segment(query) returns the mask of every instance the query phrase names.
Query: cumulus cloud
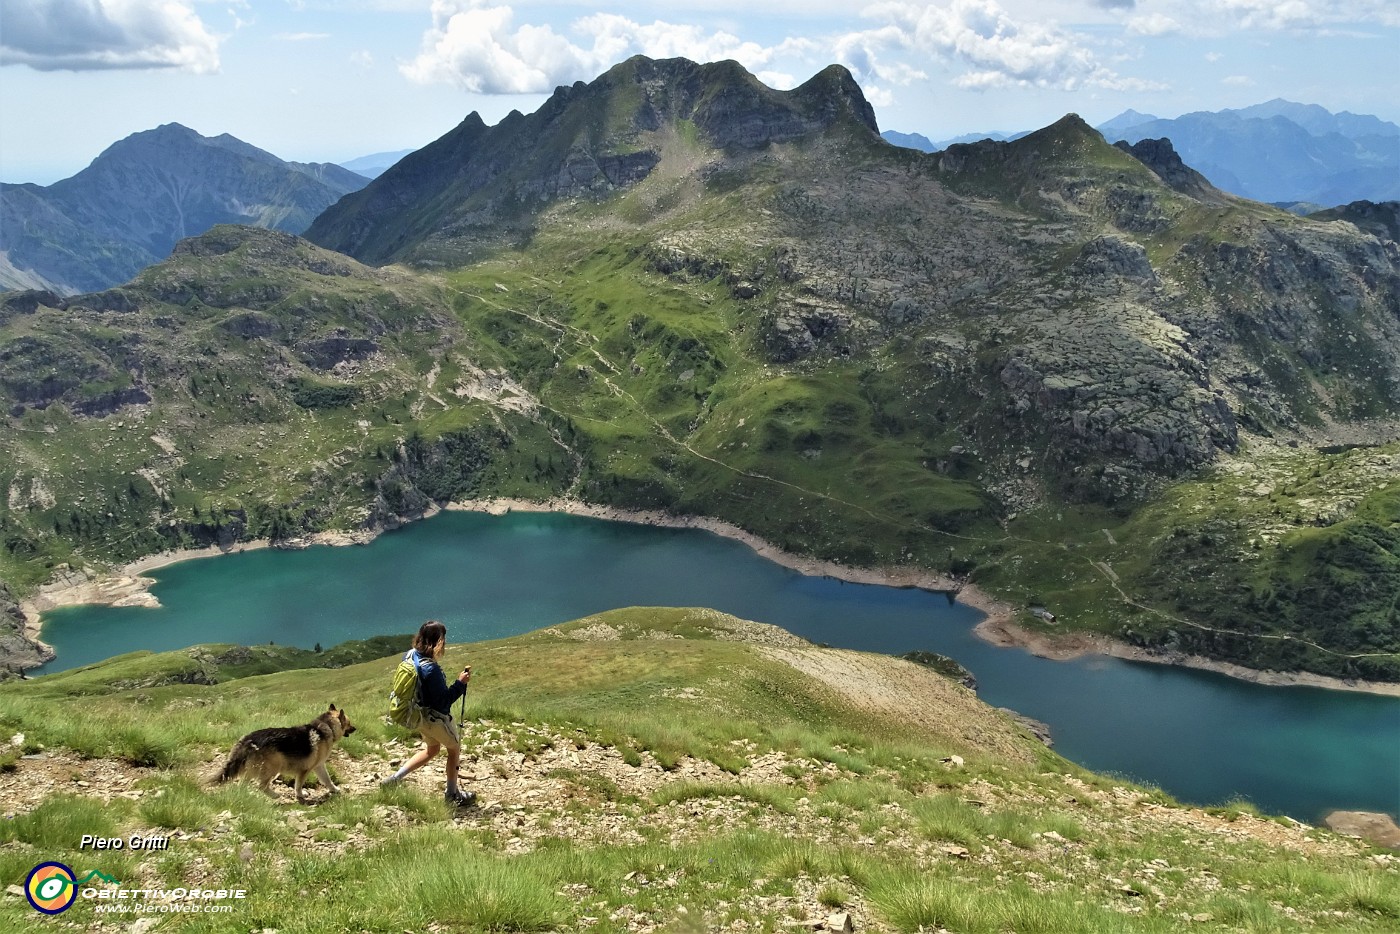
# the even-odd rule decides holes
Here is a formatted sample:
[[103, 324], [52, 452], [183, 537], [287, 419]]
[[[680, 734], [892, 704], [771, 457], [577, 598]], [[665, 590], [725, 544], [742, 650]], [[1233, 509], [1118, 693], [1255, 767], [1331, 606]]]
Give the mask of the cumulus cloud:
[[[548, 25], [516, 24], [510, 6], [491, 6], [481, 0], [433, 0], [431, 28], [425, 33], [418, 57], [400, 67], [403, 74], [418, 83], [452, 83], [477, 93], [503, 94], [544, 93], [559, 85], [592, 78], [616, 62], [638, 53], [655, 58], [683, 57], [702, 62], [733, 59], [757, 73], [779, 53], [799, 49], [808, 44], [803, 40], [790, 40], [775, 46], [763, 46], [722, 31], [708, 32], [696, 26], [656, 21], [646, 25], [615, 14], [598, 13], [573, 22], [569, 31], [580, 39], [578, 44]], [[770, 77], [791, 83], [791, 76], [773, 71]]]
[[1323, 34], [1341, 30], [1379, 26], [1400, 27], [1400, 6], [1390, 0], [1151, 0], [1151, 12], [1141, 9], [1150, 1], [1144, 0], [1138, 6], [1139, 14], [1129, 19], [1128, 27], [1131, 32], [1151, 36], [1178, 32], [1196, 35], [1225, 35], [1240, 31], [1287, 31]]
[[1129, 32], [1139, 35], [1148, 36], [1157, 36], [1173, 34], [1181, 31], [1181, 26], [1176, 20], [1162, 13], [1154, 12], [1133, 17], [1128, 21], [1127, 26]]
[[29, 0], [0, 0], [0, 18], [5, 23], [0, 39], [0, 65], [19, 64], [42, 70], [75, 70], [179, 68], [197, 72], [216, 71], [219, 65], [218, 42], [185, 0]]
[[[419, 83], [451, 83], [477, 93], [507, 94], [546, 93], [556, 86], [590, 78], [633, 53], [658, 58], [681, 56], [699, 61], [734, 59], [774, 87], [792, 87], [791, 75], [767, 67], [784, 55], [798, 55], [824, 63], [833, 59], [853, 70], [868, 98], [877, 105], [892, 103], [895, 89], [929, 78], [922, 64], [941, 61], [960, 70], [953, 83], [964, 88], [1038, 87], [1064, 89], [1153, 90], [1162, 85], [1121, 76], [1100, 61], [1083, 36], [1049, 23], [1029, 22], [1013, 17], [993, 0], [953, 0], [945, 4], [916, 3], [911, 0], [878, 3], [861, 11], [869, 27], [819, 38], [791, 39], [766, 46], [723, 31], [661, 21], [644, 24], [614, 13], [596, 13], [573, 21], [564, 33], [548, 25], [517, 23], [512, 7], [486, 0], [432, 0], [432, 25], [424, 34], [420, 54], [399, 67], [404, 75]], [[1133, 8], [1139, 0], [1092, 0], [1098, 4], [1121, 9]]]
[[1022, 22], [1011, 16], [993, 0], [955, 0], [946, 6], [924, 5], [903, 2], [883, 3], [866, 8], [865, 15], [886, 25], [848, 35], [837, 41], [838, 52], [847, 54], [842, 61], [860, 76], [880, 75], [891, 66], [881, 65], [886, 53], [920, 53], [967, 68], [953, 80], [958, 87], [981, 90], [1017, 86], [1074, 90], [1088, 87], [1122, 90], [1148, 90], [1159, 85], [1120, 76], [1100, 63], [1082, 38], [1049, 23]]

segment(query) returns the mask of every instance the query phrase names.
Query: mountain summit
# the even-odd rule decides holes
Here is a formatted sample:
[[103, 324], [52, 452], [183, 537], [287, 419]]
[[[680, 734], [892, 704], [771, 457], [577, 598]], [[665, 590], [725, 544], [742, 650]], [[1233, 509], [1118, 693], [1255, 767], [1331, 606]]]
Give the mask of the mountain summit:
[[638, 55], [613, 67], [592, 82], [559, 87], [539, 110], [527, 116], [515, 111], [491, 128], [474, 112], [444, 137], [403, 159], [363, 190], [329, 208], [306, 233], [315, 242], [375, 264], [408, 258], [451, 261], [467, 258], [483, 241], [499, 241], [503, 232], [527, 233], [539, 212], [561, 199], [601, 196], [632, 185], [651, 174], [668, 154], [679, 162], [725, 152], [735, 156], [815, 136], [839, 126], [860, 139], [879, 140], [875, 115], [849, 71], [838, 65], [829, 66], [801, 86], [786, 93], [767, 87], [734, 61], [700, 64], [683, 59], [652, 60]]
[[100, 289], [126, 282], [144, 267], [165, 258], [178, 240], [200, 234], [219, 223], [242, 223], [300, 233], [315, 216], [342, 195], [363, 186], [368, 180], [336, 165], [290, 163], [225, 133], [211, 139], [175, 122], [123, 138], [106, 149], [84, 171], [46, 187], [29, 184], [0, 186], [0, 250], [6, 254], [0, 269], [0, 287], [45, 288], [63, 294]]

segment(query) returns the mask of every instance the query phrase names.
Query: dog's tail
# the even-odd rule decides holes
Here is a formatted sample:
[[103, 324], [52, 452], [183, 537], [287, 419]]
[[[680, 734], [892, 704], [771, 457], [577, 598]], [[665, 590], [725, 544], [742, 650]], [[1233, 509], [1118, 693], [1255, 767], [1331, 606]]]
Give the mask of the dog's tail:
[[214, 779], [214, 783], [221, 784], [237, 778], [248, 764], [250, 748], [246, 742], [241, 741], [236, 744], [222, 770]]

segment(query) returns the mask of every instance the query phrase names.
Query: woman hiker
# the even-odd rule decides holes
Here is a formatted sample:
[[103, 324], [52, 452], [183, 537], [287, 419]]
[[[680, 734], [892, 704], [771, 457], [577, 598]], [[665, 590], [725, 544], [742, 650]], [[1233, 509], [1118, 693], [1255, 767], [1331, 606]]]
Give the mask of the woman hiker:
[[471, 676], [470, 666], [465, 667], [450, 688], [439, 663], [446, 648], [446, 626], [439, 621], [429, 620], [420, 627], [407, 656], [417, 667], [422, 719], [419, 730], [427, 746], [417, 752], [393, 775], [381, 782], [383, 786], [393, 785], [434, 758], [443, 747], [447, 748], [445, 801], [450, 805], [465, 807], [475, 802], [475, 793], [461, 791], [458, 782], [461, 747], [458, 729], [450, 714], [451, 703], [464, 695]]

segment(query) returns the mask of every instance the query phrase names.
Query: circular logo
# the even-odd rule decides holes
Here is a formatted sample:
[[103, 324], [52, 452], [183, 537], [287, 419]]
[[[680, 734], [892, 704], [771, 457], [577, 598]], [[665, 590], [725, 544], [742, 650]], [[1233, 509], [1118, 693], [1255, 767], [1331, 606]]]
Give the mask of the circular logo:
[[46, 862], [38, 865], [28, 874], [25, 886], [25, 894], [32, 907], [45, 914], [58, 914], [69, 908], [78, 895], [73, 871], [64, 864], [56, 862]]

